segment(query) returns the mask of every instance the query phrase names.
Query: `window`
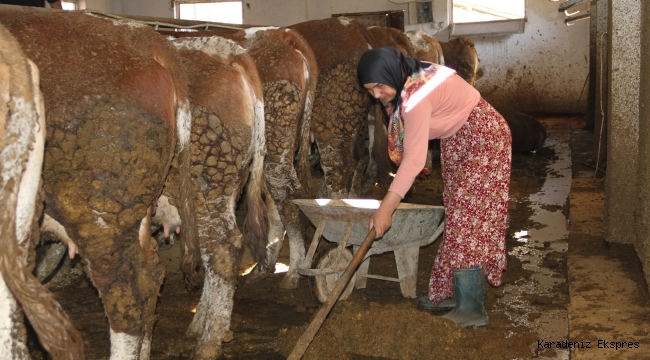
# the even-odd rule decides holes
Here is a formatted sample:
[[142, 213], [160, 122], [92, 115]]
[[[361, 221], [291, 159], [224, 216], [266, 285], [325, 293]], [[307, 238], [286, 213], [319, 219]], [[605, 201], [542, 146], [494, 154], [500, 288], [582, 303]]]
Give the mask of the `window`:
[[241, 1], [214, 1], [186, 0], [174, 1], [174, 5], [175, 19], [194, 20], [215, 22], [237, 24], [243, 24], [243, 9]]
[[62, 9], [65, 10], [77, 10], [77, 5], [75, 1], [61, 1]]
[[487, 0], [453, 0], [453, 11], [452, 18], [455, 23], [464, 23], [516, 19], [523, 19], [525, 16], [525, 6], [524, 1], [518, 0], [501, 0], [497, 1]]
[[451, 30], [453, 35], [459, 36], [466, 35], [485, 35], [496, 34], [523, 33], [525, 20], [525, 0], [452, 0], [451, 17], [452, 21]]

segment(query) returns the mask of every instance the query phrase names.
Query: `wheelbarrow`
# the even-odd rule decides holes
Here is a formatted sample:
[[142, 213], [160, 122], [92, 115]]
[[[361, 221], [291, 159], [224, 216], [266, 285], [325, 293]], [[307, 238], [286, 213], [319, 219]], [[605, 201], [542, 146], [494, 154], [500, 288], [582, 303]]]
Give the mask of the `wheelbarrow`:
[[[340, 200], [320, 199], [295, 199], [294, 202], [316, 227], [316, 231], [304, 260], [297, 269], [300, 274], [310, 277], [310, 286], [314, 294], [321, 302], [325, 302], [345, 269], [353, 258], [353, 253], [347, 249], [350, 245], [356, 255], [368, 232], [369, 218], [380, 205], [380, 201], [372, 199], [344, 199]], [[372, 244], [355, 274], [340, 295], [339, 300], [345, 300], [354, 288], [366, 288], [367, 278], [398, 282], [403, 297], [416, 298], [416, 284], [419, 247], [433, 243], [444, 231], [444, 207], [437, 206], [401, 203], [393, 214], [392, 226], [383, 236]], [[384, 253], [394, 251], [398, 278], [369, 274], [369, 256]], [[326, 246], [314, 258], [321, 236], [331, 243], [339, 243]]]

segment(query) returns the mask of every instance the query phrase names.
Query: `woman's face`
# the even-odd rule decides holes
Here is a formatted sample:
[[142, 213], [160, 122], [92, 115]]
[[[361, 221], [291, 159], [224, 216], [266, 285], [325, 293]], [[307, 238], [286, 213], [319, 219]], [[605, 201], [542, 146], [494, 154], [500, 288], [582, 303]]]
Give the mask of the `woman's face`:
[[363, 85], [374, 98], [378, 99], [385, 102], [390, 102], [395, 98], [396, 94], [396, 89], [384, 84], [378, 83], [368, 83]]

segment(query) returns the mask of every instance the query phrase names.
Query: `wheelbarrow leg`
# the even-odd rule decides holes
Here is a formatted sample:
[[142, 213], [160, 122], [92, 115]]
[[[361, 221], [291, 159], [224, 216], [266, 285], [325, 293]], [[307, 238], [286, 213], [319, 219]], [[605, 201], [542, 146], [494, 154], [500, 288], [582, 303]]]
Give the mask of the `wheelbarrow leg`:
[[326, 221], [322, 220], [318, 224], [313, 238], [307, 253], [301, 264], [300, 268], [307, 269], [311, 268], [311, 263], [314, 255], [318, 246], [319, 241], [322, 234], [326, 225]]
[[[367, 277], [369, 269], [370, 258], [367, 256], [361, 263], [358, 268], [356, 278], [355, 289], [365, 289], [367, 285]], [[360, 246], [353, 246], [353, 251], [355, 255], [359, 251]]]
[[416, 298], [416, 288], [417, 270], [419, 255], [419, 245], [406, 248], [399, 248], [394, 251], [401, 291], [404, 297], [412, 298]]

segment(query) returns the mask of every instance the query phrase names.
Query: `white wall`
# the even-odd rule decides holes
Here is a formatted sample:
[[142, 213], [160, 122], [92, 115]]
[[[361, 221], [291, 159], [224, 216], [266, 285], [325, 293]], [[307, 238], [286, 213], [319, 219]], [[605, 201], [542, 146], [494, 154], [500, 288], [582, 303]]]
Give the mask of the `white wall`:
[[[588, 72], [589, 20], [578, 21], [572, 27], [564, 24], [565, 14], [558, 12], [559, 2], [544, 0], [527, 0], [527, 20], [524, 33], [505, 36], [473, 37], [480, 60], [484, 76], [478, 80], [476, 85], [486, 99], [498, 105], [506, 105], [520, 110], [559, 113], [586, 112], [587, 87], [581, 95]], [[244, 22], [256, 24], [288, 25], [308, 20], [325, 18], [337, 13], [392, 10], [405, 10], [405, 30], [421, 29], [435, 36], [442, 41], [449, 40], [448, 0], [433, 0], [434, 10], [434, 23], [409, 25], [408, 4], [398, 4], [385, 0], [247, 0], [252, 9], [244, 11]]]
[[[486, 99], [497, 105], [507, 105], [520, 110], [561, 113], [586, 112], [586, 91], [580, 95], [588, 73], [589, 20], [580, 21], [569, 27], [564, 24], [565, 15], [557, 11], [559, 3], [547, 0], [527, 0], [527, 20], [524, 33], [505, 36], [471, 37], [475, 42], [484, 75], [476, 85]], [[399, 0], [311, 0], [244, 0], [244, 24], [285, 26], [310, 20], [327, 18], [336, 13], [381, 11], [388, 10], [404, 10], [406, 30], [421, 29], [436, 36], [441, 41], [448, 41], [448, 0], [433, 0], [434, 12], [434, 23], [408, 25], [408, 5]], [[122, 14], [162, 17], [174, 17], [168, 0], [87, 0], [87, 8], [104, 7], [99, 10]]]
[[247, 24], [281, 26], [285, 26], [305, 21], [309, 18], [309, 10], [308, 1], [304, 0], [244, 0], [243, 22]]
[[245, 4], [244, 9], [244, 23], [264, 25], [286, 26], [310, 20], [329, 18], [332, 14], [343, 13], [368, 12], [391, 10], [407, 10], [407, 4], [396, 4], [387, 0], [243, 0]]
[[[477, 81], [476, 86], [485, 98], [494, 104], [505, 105], [521, 110], [560, 113], [586, 112], [587, 87], [580, 97], [589, 69], [589, 20], [578, 21], [572, 27], [564, 24], [565, 14], [558, 12], [558, 5], [562, 2], [553, 2], [546, 0], [527, 0], [526, 19], [524, 34], [514, 34], [506, 36], [469, 37], [474, 41], [480, 60], [480, 67], [485, 75]], [[434, 21], [444, 21], [444, 29], [436, 33], [428, 23], [422, 26], [424, 30], [435, 35], [441, 41], [447, 41], [450, 37], [446, 27], [448, 23], [447, 14], [447, 0], [434, 0]]]
[[83, 0], [85, 3], [85, 9], [90, 9], [115, 14], [147, 16], [170, 18], [174, 16], [170, 0]]
[[159, 17], [173, 18], [173, 8], [169, 0], [113, 0], [114, 7], [119, 10], [114, 10], [118, 13], [132, 15], [137, 15]]
[[104, 12], [115, 13], [113, 9], [112, 0], [85, 0], [79, 2], [82, 8], [87, 9], [98, 10], [96, 11]]

